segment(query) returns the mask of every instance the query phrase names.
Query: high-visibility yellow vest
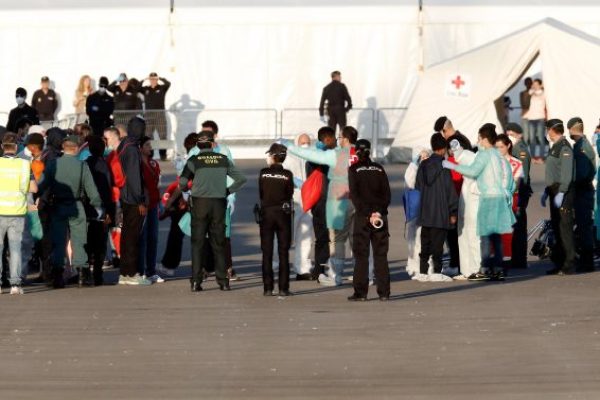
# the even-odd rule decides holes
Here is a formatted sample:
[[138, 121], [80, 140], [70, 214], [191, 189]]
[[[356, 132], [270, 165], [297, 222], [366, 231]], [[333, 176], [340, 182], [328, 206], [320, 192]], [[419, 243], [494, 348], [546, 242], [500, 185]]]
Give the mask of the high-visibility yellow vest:
[[14, 157], [0, 157], [0, 216], [22, 216], [26, 214], [27, 210], [27, 195], [29, 190], [30, 174], [30, 162], [26, 160]]

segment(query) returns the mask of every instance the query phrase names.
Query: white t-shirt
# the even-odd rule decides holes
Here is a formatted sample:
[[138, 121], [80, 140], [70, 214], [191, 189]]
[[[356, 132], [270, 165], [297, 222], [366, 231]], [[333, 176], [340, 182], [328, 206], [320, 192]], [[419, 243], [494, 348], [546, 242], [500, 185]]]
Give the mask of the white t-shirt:
[[543, 90], [534, 91], [533, 89], [528, 92], [531, 96], [530, 104], [530, 108], [524, 116], [525, 119], [532, 120], [545, 120], [546, 116], [545, 109], [546, 111], [546, 103], [545, 94]]

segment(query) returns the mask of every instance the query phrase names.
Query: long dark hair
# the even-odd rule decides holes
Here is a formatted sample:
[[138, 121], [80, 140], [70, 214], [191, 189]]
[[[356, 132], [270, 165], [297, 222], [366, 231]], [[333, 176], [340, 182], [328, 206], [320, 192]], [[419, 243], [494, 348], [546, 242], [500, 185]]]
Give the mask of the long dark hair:
[[497, 135], [496, 140], [496, 142], [500, 141], [501, 142], [506, 146], [508, 147], [508, 153], [509, 155], [512, 154], [513, 145], [508, 135], [504, 133]]

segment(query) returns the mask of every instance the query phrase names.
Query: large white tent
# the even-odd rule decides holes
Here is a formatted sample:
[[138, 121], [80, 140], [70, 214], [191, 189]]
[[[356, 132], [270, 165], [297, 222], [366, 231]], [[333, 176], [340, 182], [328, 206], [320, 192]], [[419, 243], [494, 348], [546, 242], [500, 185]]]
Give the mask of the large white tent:
[[[333, 70], [341, 70], [357, 109], [349, 115], [349, 122], [360, 127], [361, 134], [369, 137], [379, 130], [380, 137], [395, 137], [406, 106], [420, 77], [420, 66], [435, 64], [526, 26], [546, 16], [558, 18], [593, 35], [600, 35], [600, 4], [595, 0], [424, 0], [421, 15], [416, 0], [175, 0], [172, 13], [169, 0], [20, 0], [2, 3], [0, 13], [0, 124], [14, 105], [14, 90], [21, 85], [31, 93], [39, 87], [40, 76], [49, 75], [61, 98], [60, 117], [73, 112], [72, 101], [79, 76], [87, 73], [95, 79], [104, 74], [113, 80], [121, 71], [140, 79], [153, 70], [171, 79], [172, 87], [167, 96], [167, 105], [179, 110], [192, 109], [176, 122], [215, 118], [222, 124], [224, 137], [270, 138], [280, 133], [289, 135], [301, 130], [312, 132], [320, 125], [316, 110], [322, 88]], [[358, 109], [365, 107], [381, 109], [378, 114]], [[189, 131], [178, 129], [178, 142]], [[379, 119], [380, 125], [373, 130], [373, 119]]]
[[455, 127], [472, 140], [476, 140], [479, 127], [485, 122], [492, 122], [500, 126], [494, 102], [521, 79], [528, 68], [538, 56], [541, 61], [543, 79], [546, 93], [548, 117], [566, 120], [575, 116], [580, 116], [589, 130], [597, 125], [600, 112], [598, 97], [600, 90], [600, 76], [597, 69], [600, 64], [600, 40], [555, 20], [547, 19], [538, 23], [427, 69], [420, 80], [398, 133], [392, 145], [391, 156], [404, 161], [410, 158], [410, 149], [428, 146], [434, 123], [438, 116], [445, 115], [453, 121]]

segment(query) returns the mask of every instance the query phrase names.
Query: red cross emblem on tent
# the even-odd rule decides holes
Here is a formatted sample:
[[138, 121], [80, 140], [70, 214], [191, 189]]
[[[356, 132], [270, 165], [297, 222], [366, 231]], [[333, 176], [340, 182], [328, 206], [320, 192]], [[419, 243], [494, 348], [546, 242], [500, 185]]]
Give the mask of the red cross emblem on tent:
[[454, 80], [452, 80], [452, 84], [456, 87], [457, 90], [460, 90], [461, 86], [463, 86], [465, 83], [465, 81], [461, 79], [461, 76], [459, 75], [458, 74]]
[[445, 92], [446, 96], [453, 97], [466, 98], [470, 97], [472, 82], [468, 74], [458, 73], [447, 74], [447, 79], [445, 82]]

